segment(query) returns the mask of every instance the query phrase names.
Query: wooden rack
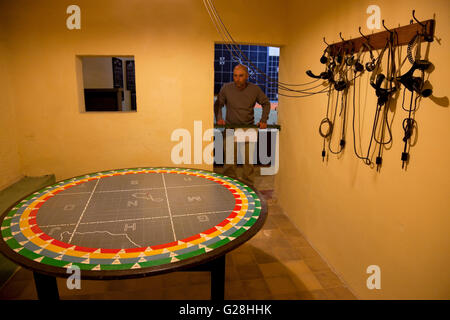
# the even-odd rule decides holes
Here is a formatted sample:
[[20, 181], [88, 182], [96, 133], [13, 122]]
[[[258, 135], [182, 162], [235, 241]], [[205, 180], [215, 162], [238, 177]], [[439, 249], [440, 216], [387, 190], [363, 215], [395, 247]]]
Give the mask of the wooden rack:
[[383, 27], [385, 27], [386, 31], [384, 31], [368, 35], [353, 39], [345, 40], [341, 42], [329, 45], [329, 52], [332, 57], [344, 53], [358, 53], [362, 45], [363, 47], [363, 51], [369, 51], [362, 43], [367, 43], [371, 46], [373, 50], [381, 49], [385, 47], [386, 43], [390, 38], [391, 34], [395, 34], [394, 43], [399, 46], [407, 44], [418, 32], [421, 36], [421, 41], [433, 42], [434, 38], [435, 24], [435, 19], [431, 19], [422, 22], [412, 23], [408, 25], [395, 28], [388, 30], [384, 24], [384, 19], [383, 22]]

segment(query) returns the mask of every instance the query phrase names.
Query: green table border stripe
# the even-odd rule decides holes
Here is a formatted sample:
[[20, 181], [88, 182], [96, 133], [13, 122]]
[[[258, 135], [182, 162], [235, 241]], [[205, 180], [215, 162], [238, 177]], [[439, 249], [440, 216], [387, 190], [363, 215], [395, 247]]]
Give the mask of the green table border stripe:
[[137, 263], [143, 268], [148, 267], [161, 265], [163, 264], [167, 264], [171, 262], [172, 258], [170, 256], [169, 258], [165, 258], [161, 259]]
[[191, 252], [179, 255], [176, 256], [176, 258], [180, 260], [184, 260], [198, 255], [203, 254], [206, 252], [205, 248], [202, 248]]
[[237, 231], [230, 235], [228, 236], [233, 237], [235, 237], [236, 238], [243, 234], [243, 233], [247, 231], [243, 228], [242, 228], [238, 230]]
[[215, 249], [226, 244], [230, 242], [230, 239], [229, 238], [225, 238], [210, 245], [208, 245], [208, 248]]

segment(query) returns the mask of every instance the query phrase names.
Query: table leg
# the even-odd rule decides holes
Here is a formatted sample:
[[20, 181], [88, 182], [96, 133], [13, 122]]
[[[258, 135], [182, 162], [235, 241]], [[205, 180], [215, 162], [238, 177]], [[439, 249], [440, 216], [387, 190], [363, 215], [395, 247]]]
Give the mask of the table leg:
[[224, 300], [225, 284], [225, 254], [211, 262], [211, 300], [219, 301]]
[[59, 300], [59, 294], [57, 284], [56, 277], [46, 275], [35, 272], [33, 272], [36, 290], [38, 295], [38, 300]]

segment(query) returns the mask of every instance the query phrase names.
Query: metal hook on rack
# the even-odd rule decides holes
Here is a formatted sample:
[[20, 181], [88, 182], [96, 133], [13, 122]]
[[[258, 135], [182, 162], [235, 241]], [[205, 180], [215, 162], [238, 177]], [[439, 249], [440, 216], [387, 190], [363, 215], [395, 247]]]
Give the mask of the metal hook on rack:
[[[421, 26], [423, 30], [421, 35], [425, 38], [423, 39], [428, 42], [432, 42], [434, 38], [434, 37], [429, 34], [429, 32], [427, 32], [427, 24], [425, 24], [419, 21], [415, 16], [415, 10], [413, 10], [412, 13], [413, 19]], [[411, 21], [412, 23], [412, 20]]]
[[382, 24], [386, 31], [388, 31], [390, 34], [389, 41], [393, 42], [393, 38], [394, 32], [390, 30], [385, 26], [384, 19], [382, 20]]
[[395, 29], [394, 31], [395, 37], [397, 44], [398, 47], [399, 38], [397, 30]]
[[326, 54], [330, 55], [331, 50], [330, 49], [330, 45], [326, 42], [325, 37], [323, 37], [323, 41], [327, 46], [324, 51], [322, 57], [321, 56], [320, 61], [322, 64], [326, 64], [329, 60], [329, 58], [327, 58]]
[[343, 55], [347, 54], [346, 53], [347, 41], [342, 37], [342, 33], [340, 32], [339, 31], [339, 36], [341, 39], [343, 43], [342, 42], [342, 46], [341, 48], [343, 52]]
[[384, 18], [382, 21], [382, 24], [386, 31], [388, 31], [392, 36], [393, 32], [386, 27], [384, 22]]
[[415, 10], [413, 10], [412, 13], [412, 15], [415, 21], [423, 27], [426, 27], [426, 24], [421, 23], [415, 16]]
[[359, 26], [359, 32], [363, 38], [365, 38], [368, 43], [370, 42], [370, 39], [361, 32], [361, 26]]
[[372, 56], [372, 51], [373, 47], [370, 43], [370, 38], [364, 35], [361, 31], [361, 27], [359, 27], [359, 32], [364, 39], [366, 40], [366, 44], [369, 49], [371, 53], [371, 58]]

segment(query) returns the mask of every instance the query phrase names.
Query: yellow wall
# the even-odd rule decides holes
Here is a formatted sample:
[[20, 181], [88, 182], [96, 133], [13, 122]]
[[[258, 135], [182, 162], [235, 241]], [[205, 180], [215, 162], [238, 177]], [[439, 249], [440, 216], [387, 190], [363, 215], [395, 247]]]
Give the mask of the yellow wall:
[[[193, 132], [193, 120], [203, 120], [203, 129], [212, 126], [213, 76], [214, 42], [223, 41], [217, 34], [201, 1], [193, 0], [76, 1], [81, 8], [81, 30], [66, 30], [66, 8], [72, 1], [3, 1], [0, 5], [0, 18], [7, 51], [1, 53], [0, 62], [7, 56], [8, 80], [2, 75], [0, 87], [9, 85], [8, 96], [0, 105], [14, 113], [2, 119], [1, 150], [13, 149], [0, 166], [0, 185], [22, 174], [32, 176], [53, 173], [60, 179], [92, 171], [125, 167], [170, 165], [170, 152], [175, 143], [169, 141], [172, 130], [183, 127]], [[411, 151], [411, 161], [407, 172], [400, 170], [400, 122], [404, 115], [399, 109], [394, 120], [395, 142], [391, 151], [385, 153], [383, 169], [380, 174], [356, 161], [349, 147], [341, 159], [331, 158], [327, 164], [320, 161], [321, 140], [317, 132], [318, 125], [324, 114], [325, 95], [300, 100], [280, 98], [279, 117], [282, 126], [280, 168], [276, 183], [281, 204], [296, 225], [357, 294], [360, 298], [448, 298], [450, 286], [448, 272], [450, 243], [446, 230], [449, 224], [449, 128], [448, 124], [449, 110], [425, 99], [417, 116], [420, 128], [419, 142]], [[359, 24], [367, 34], [365, 23], [367, 2], [323, 0], [318, 8], [301, 1], [221, 0], [214, 3], [237, 42], [281, 46], [280, 76], [282, 81], [293, 82], [309, 81], [303, 72], [307, 69], [318, 70], [321, 66], [318, 61], [323, 49], [322, 37], [326, 35], [328, 41], [338, 41], [338, 30], [346, 37], [356, 37]], [[83, 113], [81, 65], [76, 55], [135, 56], [138, 113]], [[426, 5], [418, 1], [377, 1], [389, 26], [409, 23], [411, 9], [415, 8], [419, 17], [429, 18], [437, 13], [437, 36], [442, 38], [442, 44], [432, 43], [430, 57], [437, 69], [429, 76], [437, 96], [445, 96], [449, 87], [443, 72], [448, 70], [448, 25], [444, 16], [449, 11], [447, 1], [435, 1]], [[367, 265], [378, 264], [382, 272], [382, 291], [370, 291], [365, 288]], [[364, 128], [370, 127], [374, 99], [369, 96]], [[19, 155], [11, 136], [16, 127]], [[212, 166], [191, 164], [187, 166], [207, 168]]]
[[[417, 146], [411, 148], [411, 159], [407, 172], [401, 169], [400, 156], [403, 148], [401, 122], [408, 114], [401, 109], [401, 98], [398, 102], [393, 123], [394, 142], [390, 151], [384, 152], [384, 163], [380, 173], [364, 165], [353, 153], [351, 124], [347, 130], [347, 149], [341, 157], [331, 155], [328, 162], [321, 162], [322, 140], [318, 132], [320, 121], [325, 117], [327, 98], [325, 94], [302, 99], [279, 98], [279, 121], [283, 129], [280, 138], [280, 170], [276, 180], [276, 189], [283, 208], [307, 238], [361, 299], [450, 299], [450, 276], [448, 272], [450, 261], [450, 237], [448, 231], [450, 224], [450, 171], [449, 167], [450, 149], [450, 111], [448, 106], [449, 34], [450, 29], [448, 21], [449, 1], [426, 1], [322, 1], [320, 6], [291, 0], [289, 10], [289, 40], [281, 50], [280, 67], [280, 81], [295, 83], [310, 81], [304, 72], [309, 68], [317, 73], [324, 69], [319, 60], [324, 48], [323, 37], [330, 43], [340, 41], [339, 30], [345, 39], [359, 37], [358, 26], [368, 35], [366, 8], [371, 4], [380, 5], [382, 18], [389, 27], [408, 24], [412, 10], [416, 8], [416, 17], [429, 20], [436, 13], [436, 36], [442, 39], [440, 46], [436, 41], [431, 44], [429, 58], [436, 67], [429, 77], [436, 97], [447, 97], [445, 106], [441, 106], [429, 99], [424, 99], [416, 115], [419, 131]], [[366, 75], [361, 81], [362, 143], [366, 152], [376, 103]], [[369, 290], [366, 286], [366, 267], [377, 264], [381, 269], [381, 290]]]
[[0, 28], [0, 88], [2, 88], [2, 98], [0, 101], [0, 190], [19, 180], [22, 176], [17, 140], [16, 119], [16, 111], [13, 106], [13, 98], [11, 92], [11, 87], [9, 73], [9, 63], [11, 60], [11, 56], [7, 46], [6, 35], [4, 28]]
[[[4, 27], [11, 58], [8, 62], [11, 82], [10, 94], [14, 97], [14, 109], [17, 114], [18, 140], [24, 174], [32, 176], [53, 173], [60, 179], [97, 170], [138, 166], [166, 166], [171, 164], [170, 156], [172, 147], [177, 143], [169, 141], [172, 131], [177, 128], [186, 128], [193, 134], [193, 120], [203, 120], [203, 129], [213, 126], [213, 77], [214, 41], [221, 41], [201, 1], [193, 0], [76, 1], [81, 9], [81, 30], [67, 30], [66, 25], [66, 9], [72, 1], [36, 1], [2, 2], [1, 20]], [[84, 55], [135, 56], [138, 113], [82, 113], [83, 107], [81, 63], [76, 57]], [[282, 34], [280, 27], [258, 22], [281, 17], [281, 10], [273, 1], [245, 1], [217, 1], [218, 8], [228, 12], [224, 17], [229, 23], [236, 18], [236, 7], [244, 10], [234, 27], [245, 30], [237, 40], [244, 40], [260, 43], [268, 43], [272, 39], [277, 45]], [[185, 166], [211, 168], [207, 164], [193, 165]]]

